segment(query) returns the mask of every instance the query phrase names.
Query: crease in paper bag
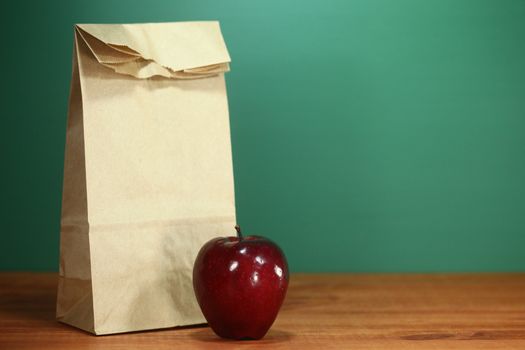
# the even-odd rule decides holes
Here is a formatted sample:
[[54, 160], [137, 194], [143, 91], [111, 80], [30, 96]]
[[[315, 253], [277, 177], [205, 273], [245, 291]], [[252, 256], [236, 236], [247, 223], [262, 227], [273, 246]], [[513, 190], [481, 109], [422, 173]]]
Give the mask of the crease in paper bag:
[[195, 79], [208, 77], [229, 71], [230, 58], [223, 39], [218, 22], [181, 22], [176, 24], [156, 23], [144, 24], [140, 26], [126, 25], [77, 24], [75, 29], [93, 54], [99, 63], [111, 69], [120, 74], [130, 75], [140, 79], [144, 79], [156, 76], [174, 79]]

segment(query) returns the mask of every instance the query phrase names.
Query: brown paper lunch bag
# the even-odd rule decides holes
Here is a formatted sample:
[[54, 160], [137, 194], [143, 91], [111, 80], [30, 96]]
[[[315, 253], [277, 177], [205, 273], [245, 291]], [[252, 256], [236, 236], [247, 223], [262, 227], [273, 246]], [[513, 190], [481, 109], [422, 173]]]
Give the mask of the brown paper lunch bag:
[[60, 263], [57, 309], [57, 320], [96, 334], [106, 334], [205, 323], [194, 295], [192, 285], [192, 267], [198, 250], [209, 238], [231, 234], [235, 224], [235, 209], [229, 119], [224, 73], [228, 71], [230, 59], [217, 22], [195, 22], [135, 24], [80, 24], [75, 26], [73, 67], [67, 129], [61, 222]]

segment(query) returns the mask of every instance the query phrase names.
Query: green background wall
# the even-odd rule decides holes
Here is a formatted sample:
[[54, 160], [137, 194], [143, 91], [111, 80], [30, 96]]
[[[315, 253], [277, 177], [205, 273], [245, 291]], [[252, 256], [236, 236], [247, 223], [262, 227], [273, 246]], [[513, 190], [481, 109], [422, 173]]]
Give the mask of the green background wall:
[[60, 206], [67, 103], [71, 65], [73, 24], [219, 19], [234, 63], [227, 78], [231, 117], [238, 218], [245, 231], [267, 235], [284, 247], [293, 271], [482, 271], [525, 270], [525, 1], [464, 0], [260, 1], [90, 1], [10, 2], [2, 8], [1, 75], [2, 79], [1, 152], [1, 211], [0, 270], [57, 270], [58, 260]]

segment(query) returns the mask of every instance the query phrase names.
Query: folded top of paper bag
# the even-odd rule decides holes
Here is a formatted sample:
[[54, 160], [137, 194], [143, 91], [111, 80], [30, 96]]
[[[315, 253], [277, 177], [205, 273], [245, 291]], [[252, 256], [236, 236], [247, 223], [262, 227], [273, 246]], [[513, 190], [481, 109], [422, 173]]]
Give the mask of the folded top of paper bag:
[[152, 23], [138, 24], [76, 24], [76, 31], [94, 54], [99, 63], [112, 69], [117, 73], [131, 75], [138, 78], [148, 78], [154, 76], [162, 76], [167, 78], [186, 79], [200, 78], [228, 71], [230, 58], [220, 30], [219, 23], [215, 21], [205, 21], [201, 22]]

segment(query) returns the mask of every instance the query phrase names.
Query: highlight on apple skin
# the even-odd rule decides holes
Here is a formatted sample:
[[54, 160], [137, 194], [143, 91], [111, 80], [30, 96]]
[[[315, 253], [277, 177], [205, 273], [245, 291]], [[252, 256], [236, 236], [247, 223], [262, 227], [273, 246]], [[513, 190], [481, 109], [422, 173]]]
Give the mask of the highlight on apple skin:
[[275, 320], [285, 297], [289, 281], [288, 265], [284, 253], [273, 241], [261, 236], [243, 236], [239, 227], [236, 225], [237, 236], [215, 238], [209, 241], [200, 249], [195, 262], [193, 272], [193, 285], [196, 297], [203, 314], [213, 331], [220, 337], [239, 340], [244, 339], [261, 339], [268, 331]]

